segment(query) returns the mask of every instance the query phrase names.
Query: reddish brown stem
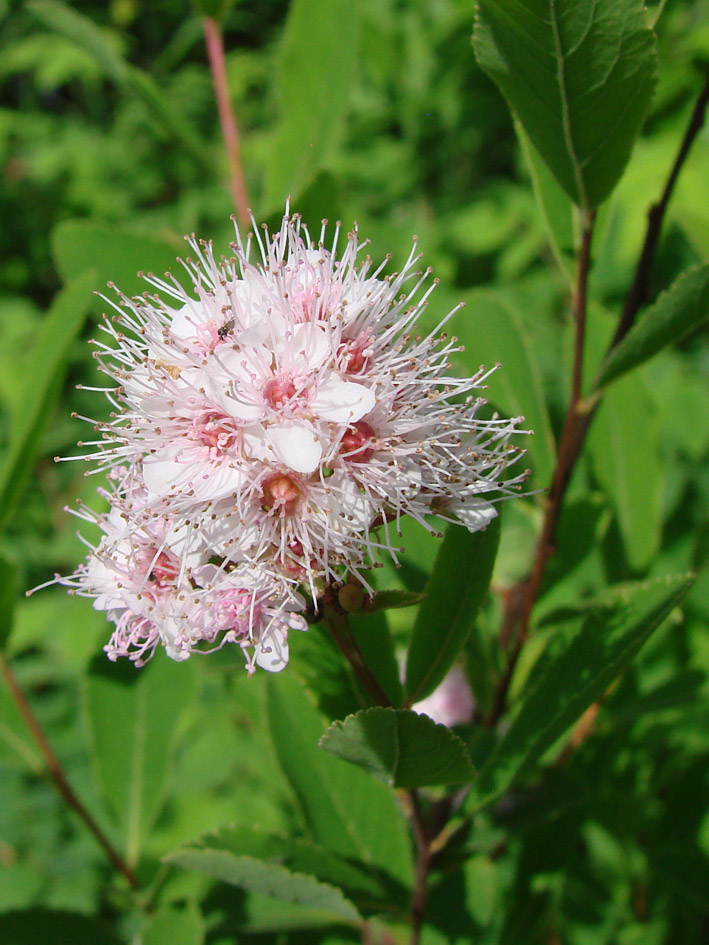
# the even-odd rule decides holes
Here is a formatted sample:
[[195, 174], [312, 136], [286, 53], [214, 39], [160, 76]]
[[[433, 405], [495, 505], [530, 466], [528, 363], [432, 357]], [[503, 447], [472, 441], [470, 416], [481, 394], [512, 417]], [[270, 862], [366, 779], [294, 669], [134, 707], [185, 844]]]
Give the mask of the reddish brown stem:
[[58, 791], [67, 803], [78, 815], [103, 849], [112, 864], [126, 879], [132, 888], [137, 888], [138, 884], [137, 877], [131, 868], [126, 864], [87, 809], [70, 786], [59, 761], [53, 751], [20, 686], [4, 654], [0, 653], [0, 670], [9, 692], [22, 716], [46, 766], [48, 772]]
[[377, 705], [386, 707], [391, 706], [391, 702], [371, 671], [363, 656], [350, 627], [347, 613], [342, 610], [336, 602], [336, 595], [327, 593], [324, 599], [332, 598], [332, 602], [323, 602], [323, 620], [335, 642], [347, 660], [366, 691]]
[[411, 934], [410, 945], [419, 945], [421, 937], [428, 891], [428, 879], [432, 857], [431, 840], [421, 806], [418, 794], [415, 790], [411, 790], [406, 793], [408, 812], [408, 817], [416, 843], [417, 853], [415, 868], [415, 875], [410, 917], [411, 927]]
[[249, 228], [250, 222], [249, 202], [242, 162], [238, 129], [234, 113], [231, 106], [226, 71], [222, 31], [220, 25], [212, 18], [204, 17], [202, 21], [208, 58], [210, 66], [224, 143], [228, 158], [230, 175], [230, 185], [236, 209], [237, 220], [240, 228], [245, 231]]

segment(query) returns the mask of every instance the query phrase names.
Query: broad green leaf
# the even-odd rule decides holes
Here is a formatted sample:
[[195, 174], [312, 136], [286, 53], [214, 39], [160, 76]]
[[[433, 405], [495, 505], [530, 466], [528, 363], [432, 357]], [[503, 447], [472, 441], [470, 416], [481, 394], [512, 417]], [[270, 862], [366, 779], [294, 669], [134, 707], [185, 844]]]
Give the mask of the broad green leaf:
[[484, 530], [471, 533], [464, 527], [456, 524], [449, 525], [435, 561], [433, 570], [425, 590], [426, 596], [419, 610], [412, 634], [407, 656], [406, 673], [406, 695], [409, 706], [429, 695], [444, 678], [466, 640], [488, 589], [499, 544], [500, 528], [498, 517]]
[[347, 900], [338, 888], [320, 882], [312, 876], [294, 872], [276, 863], [269, 863], [251, 856], [238, 856], [225, 850], [213, 849], [192, 849], [188, 848], [168, 856], [168, 861], [189, 869], [205, 873], [215, 879], [243, 889], [288, 902], [298, 903], [316, 910], [325, 916], [329, 915], [332, 922], [345, 922], [358, 923], [360, 917], [354, 904]]
[[205, 851], [221, 850], [238, 857], [249, 857], [286, 867], [293, 872], [310, 875], [320, 881], [337, 887], [361, 909], [368, 913], [379, 911], [384, 907], [393, 908], [396, 902], [406, 914], [410, 893], [407, 888], [393, 882], [384, 875], [361, 863], [346, 859], [311, 841], [266, 832], [256, 827], [238, 825], [226, 828], [205, 835], [168, 857], [168, 860], [186, 849]]
[[341, 722], [335, 721], [320, 739], [320, 747], [340, 758], [362, 767], [381, 780], [393, 787], [409, 788], [426, 786], [468, 783], [473, 780], [475, 773], [467, 750], [461, 739], [443, 725], [437, 724], [427, 716], [410, 711], [379, 707], [357, 712]]
[[143, 838], [159, 811], [170, 770], [175, 733], [182, 713], [192, 703], [196, 688], [196, 669], [193, 662], [174, 663], [161, 651], [145, 667], [137, 668], [127, 660], [111, 663], [102, 654], [94, 660], [85, 682], [85, 702], [96, 772], [101, 790], [122, 832], [128, 862], [137, 863]]
[[665, 472], [664, 459], [660, 450], [660, 427], [656, 409], [641, 377], [630, 375], [620, 380], [604, 395], [589, 435], [588, 446], [595, 474], [613, 503], [629, 562], [634, 569], [641, 570], [651, 562], [660, 545], [662, 522], [662, 491]]
[[266, 212], [282, 207], [287, 197], [299, 195], [326, 163], [336, 143], [355, 79], [358, 41], [358, 5], [344, 0], [293, 0], [290, 6], [276, 71], [277, 91], [280, 104], [280, 121], [267, 170], [264, 203]]
[[642, 0], [477, 0], [473, 49], [480, 65], [498, 85], [533, 144], [568, 196], [586, 211], [598, 206], [611, 192], [624, 169], [648, 109], [656, 84], [656, 55], [654, 34], [646, 25]]
[[550, 483], [555, 459], [555, 447], [540, 375], [527, 330], [512, 306], [498, 294], [487, 290], [475, 289], [466, 298], [466, 307], [456, 320], [456, 331], [465, 346], [469, 363], [484, 364], [490, 369], [498, 362], [501, 366], [487, 381], [489, 389], [486, 396], [504, 414], [525, 416], [523, 429], [534, 431], [532, 436], [517, 439], [517, 444], [527, 451], [527, 456], [519, 462], [528, 464], [532, 469], [531, 488], [547, 488]]
[[40, 945], [40, 943], [55, 943], [61, 945], [121, 945], [121, 941], [108, 926], [94, 918], [78, 913], [37, 907], [32, 909], [11, 911], [0, 914], [0, 941], [5, 945]]
[[206, 173], [213, 173], [214, 169], [209, 150], [193, 127], [183, 111], [173, 105], [151, 76], [126, 61], [102, 32], [91, 20], [60, 0], [30, 0], [27, 6], [48, 28], [71, 40], [94, 57], [107, 76], [118, 85], [144, 102], [152, 112], [164, 130], [183, 146]]
[[198, 909], [191, 904], [183, 908], [173, 905], [167, 905], [160, 908], [152, 917], [142, 936], [141, 945], [203, 945], [204, 939], [204, 924]]
[[[138, 276], [138, 272], [153, 273], [161, 277], [169, 268], [183, 285], [190, 284], [184, 269], [175, 259], [182, 247], [140, 231], [82, 220], [69, 220], [61, 223], [53, 230], [52, 245], [57, 267], [64, 280], [70, 280], [92, 269], [95, 275], [91, 289], [106, 291], [106, 283], [112, 282], [128, 296], [140, 294], [150, 287]], [[102, 312], [107, 309], [107, 302], [95, 297], [94, 308]]]
[[16, 425], [11, 432], [10, 442], [0, 472], [0, 529], [4, 526], [23, 493], [35, 460], [40, 437], [51, 416], [51, 411], [64, 377], [71, 346], [85, 320], [95, 282], [95, 272], [89, 272], [74, 280], [57, 294], [41, 327], [39, 337], [26, 362], [26, 380], [22, 402], [21, 425]]
[[278, 761], [293, 790], [307, 834], [317, 843], [343, 856], [355, 859], [385, 873], [406, 886], [411, 882], [409, 842], [404, 822], [391, 791], [365, 773], [344, 765], [317, 748], [324, 727], [320, 717], [309, 701], [297, 680], [285, 673], [267, 680], [267, 709], [269, 725]]
[[698, 327], [709, 318], [709, 263], [704, 263], [682, 274], [667, 291], [663, 292], [652, 306], [645, 310], [637, 323], [615, 349], [611, 351], [601, 366], [595, 387], [600, 388], [616, 380], [627, 372], [648, 360], [665, 347], [680, 340], [684, 336]]
[[536, 762], [586, 709], [602, 696], [610, 685], [627, 667], [648, 638], [683, 599], [695, 579], [685, 576], [674, 576], [612, 589], [598, 610], [589, 614], [564, 650], [549, 660], [523, 699], [520, 709], [506, 733], [488, 758], [473, 789], [470, 805], [474, 810], [491, 802], [508, 790], [519, 776]]
[[15, 603], [18, 590], [18, 572], [17, 565], [10, 559], [0, 552], [0, 652], [5, 649], [13, 627]]

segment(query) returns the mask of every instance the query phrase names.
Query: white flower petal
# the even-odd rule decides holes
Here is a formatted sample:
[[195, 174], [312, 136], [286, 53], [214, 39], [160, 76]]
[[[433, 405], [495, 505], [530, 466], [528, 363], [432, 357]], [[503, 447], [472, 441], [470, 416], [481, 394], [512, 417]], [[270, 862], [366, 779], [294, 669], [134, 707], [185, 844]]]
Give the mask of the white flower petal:
[[316, 436], [308, 426], [296, 422], [271, 426], [266, 433], [266, 437], [273, 448], [276, 458], [282, 463], [296, 472], [307, 474], [314, 472], [320, 462], [322, 455], [322, 448]]
[[335, 374], [331, 374], [326, 381], [318, 386], [317, 393], [311, 404], [313, 411], [320, 417], [329, 421], [343, 423], [354, 423], [372, 410], [377, 402], [373, 391], [361, 384], [343, 381]]
[[289, 650], [286, 630], [280, 627], [274, 627], [268, 633], [265, 639], [257, 645], [255, 653], [255, 660], [258, 666], [270, 672], [279, 672], [287, 665], [289, 657]]
[[452, 503], [447, 507], [470, 532], [475, 532], [484, 528], [499, 514], [492, 504], [481, 499], [467, 499], [463, 502]]

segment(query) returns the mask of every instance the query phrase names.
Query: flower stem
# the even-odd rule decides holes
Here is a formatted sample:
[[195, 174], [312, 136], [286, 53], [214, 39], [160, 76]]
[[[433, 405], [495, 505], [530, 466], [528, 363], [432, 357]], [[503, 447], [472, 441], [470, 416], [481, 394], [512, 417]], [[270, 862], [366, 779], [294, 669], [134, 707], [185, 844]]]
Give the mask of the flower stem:
[[202, 23], [224, 143], [228, 158], [230, 175], [230, 186], [236, 209], [237, 220], [241, 230], [246, 231], [250, 224], [250, 215], [249, 202], [241, 155], [238, 129], [234, 113], [231, 106], [226, 71], [222, 30], [218, 22], [209, 17], [204, 17]]
[[58, 791], [67, 803], [79, 816], [103, 849], [112, 864], [126, 879], [132, 888], [138, 888], [138, 881], [134, 872], [120, 856], [95, 820], [71, 787], [62, 768], [29, 704], [21, 687], [4, 654], [0, 652], [0, 672], [15, 703], [44, 761], [48, 772]]
[[335, 601], [326, 602], [330, 594], [326, 594], [323, 606], [323, 621], [338, 647], [349, 663], [358, 679], [377, 706], [391, 707], [391, 702], [367, 664], [352, 632], [347, 613], [341, 609]]

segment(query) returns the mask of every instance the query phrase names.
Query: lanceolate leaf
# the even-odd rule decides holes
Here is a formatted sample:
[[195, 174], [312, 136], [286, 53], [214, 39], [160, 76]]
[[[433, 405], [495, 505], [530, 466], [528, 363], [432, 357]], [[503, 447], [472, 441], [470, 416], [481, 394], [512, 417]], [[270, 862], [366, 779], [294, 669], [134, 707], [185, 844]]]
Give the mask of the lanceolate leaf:
[[96, 771], [102, 792], [123, 834], [127, 859], [132, 863], [137, 862], [143, 837], [159, 811], [170, 768], [175, 733], [182, 711], [189, 706], [196, 692], [195, 668], [191, 662], [176, 664], [159, 651], [146, 667], [138, 668], [126, 660], [112, 664], [102, 654], [94, 660], [86, 680], [85, 699]]
[[343, 856], [354, 859], [387, 873], [398, 882], [408, 886], [411, 880], [409, 844], [405, 825], [392, 793], [364, 772], [353, 769], [318, 749], [317, 745], [325, 726], [295, 678], [284, 673], [267, 680], [267, 708], [269, 725], [277, 757], [296, 798], [307, 834], [317, 843]]
[[609, 685], [625, 670], [650, 635], [682, 600], [694, 581], [690, 576], [675, 576], [623, 587], [608, 597], [603, 606], [588, 616], [565, 650], [550, 661], [525, 697], [517, 716], [486, 762], [473, 789], [472, 805], [475, 809], [489, 803], [508, 790], [518, 776], [536, 762], [586, 709], [604, 694]]
[[654, 34], [646, 27], [644, 4], [639, 0], [478, 0], [474, 39], [475, 54], [481, 66], [497, 84], [544, 161], [572, 200], [587, 211], [596, 206], [609, 195], [624, 169], [650, 103], [656, 80], [656, 55]]
[[463, 526], [450, 524], [436, 558], [433, 571], [426, 587], [426, 596], [420, 607], [414, 627], [407, 656], [406, 675], [406, 692], [408, 705], [419, 701], [432, 692], [445, 676], [466, 640], [488, 588], [499, 543], [500, 528], [498, 517], [484, 530], [470, 534]]
[[267, 212], [281, 207], [289, 195], [295, 198], [310, 182], [329, 157], [337, 138], [354, 82], [357, 57], [358, 33], [358, 5], [347, 0], [294, 0], [290, 7], [277, 68], [277, 89], [279, 94], [281, 119], [268, 166], [264, 201]]
[[53, 403], [63, 379], [71, 346], [85, 320], [95, 282], [95, 273], [89, 272], [76, 279], [58, 293], [43, 324], [36, 344], [27, 360], [26, 371], [27, 382], [22, 403], [21, 423], [12, 430], [8, 449], [0, 471], [0, 529], [5, 524], [21, 496], [37, 455], [37, 447], [42, 433], [50, 418]]
[[427, 716], [410, 711], [378, 707], [355, 713], [341, 722], [335, 721], [320, 739], [320, 747], [345, 760], [361, 766], [389, 785], [405, 788], [472, 782], [475, 774], [467, 749], [461, 739], [443, 725], [437, 724]]
[[601, 367], [596, 386], [600, 389], [649, 359], [665, 347], [679, 340], [709, 318], [709, 263], [704, 263], [682, 274], [666, 292], [662, 293], [655, 303], [644, 312], [636, 325], [609, 355]]
[[205, 873], [213, 878], [244, 889], [284, 901], [297, 903], [313, 908], [325, 916], [329, 915], [332, 922], [358, 923], [360, 917], [354, 905], [346, 899], [340, 890], [333, 886], [321, 883], [309, 875], [293, 872], [278, 864], [265, 862], [250, 856], [237, 856], [225, 850], [195, 849], [186, 849], [170, 856], [169, 861], [184, 867]]

